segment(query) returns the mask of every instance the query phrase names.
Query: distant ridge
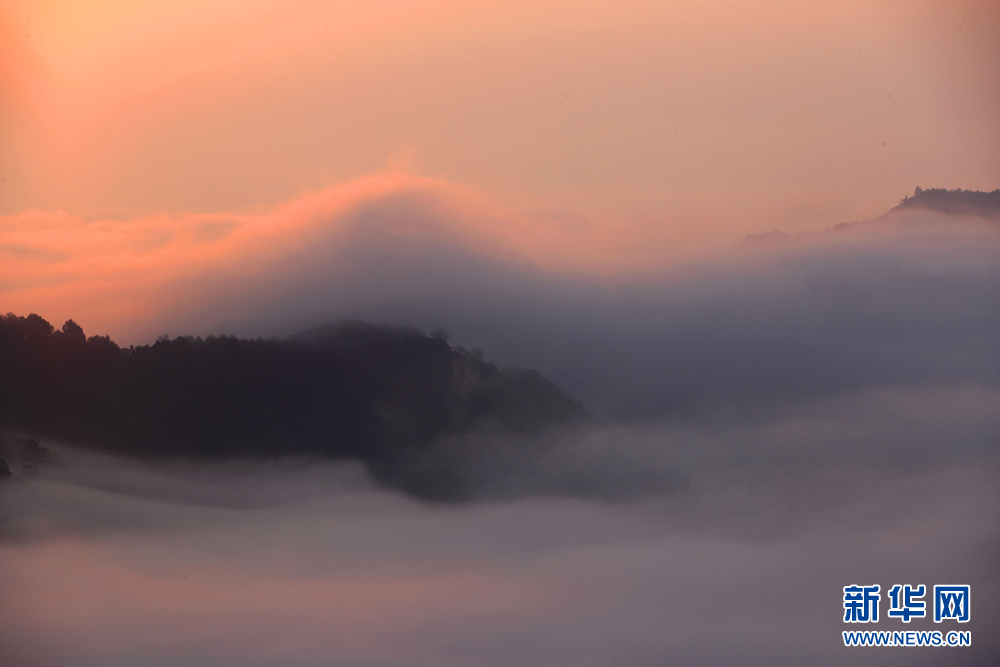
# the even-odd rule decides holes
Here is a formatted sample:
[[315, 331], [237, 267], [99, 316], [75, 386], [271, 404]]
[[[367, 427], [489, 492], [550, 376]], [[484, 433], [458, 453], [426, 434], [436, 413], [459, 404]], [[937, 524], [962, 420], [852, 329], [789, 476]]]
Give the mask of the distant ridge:
[[1000, 220], [1000, 188], [990, 192], [957, 189], [953, 190], [935, 188], [927, 189], [916, 187], [913, 196], [905, 196], [899, 204], [874, 220], [868, 219], [856, 222], [842, 222], [822, 232], [813, 232], [802, 235], [789, 234], [777, 229], [745, 236], [740, 243], [746, 245], [769, 245], [776, 242], [782, 242], [831, 231], [843, 231], [863, 225], [885, 221], [892, 218], [894, 214], [922, 209], [953, 215], [972, 215], [987, 219]]
[[985, 192], [959, 189], [951, 190], [934, 188], [930, 189], [923, 189], [917, 186], [912, 197], [907, 196], [895, 207], [889, 212], [919, 208], [951, 214], [972, 215], [989, 218], [1000, 218], [1000, 188], [990, 192]]

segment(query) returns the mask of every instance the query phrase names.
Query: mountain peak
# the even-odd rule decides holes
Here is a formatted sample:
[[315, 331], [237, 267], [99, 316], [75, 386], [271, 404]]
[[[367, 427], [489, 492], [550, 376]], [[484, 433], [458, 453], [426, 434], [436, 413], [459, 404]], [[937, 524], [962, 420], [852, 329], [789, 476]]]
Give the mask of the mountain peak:
[[1000, 188], [990, 192], [957, 189], [949, 190], [941, 188], [923, 189], [917, 186], [912, 197], [905, 197], [892, 211], [908, 209], [921, 208], [951, 214], [975, 215], [988, 218], [1000, 218]]

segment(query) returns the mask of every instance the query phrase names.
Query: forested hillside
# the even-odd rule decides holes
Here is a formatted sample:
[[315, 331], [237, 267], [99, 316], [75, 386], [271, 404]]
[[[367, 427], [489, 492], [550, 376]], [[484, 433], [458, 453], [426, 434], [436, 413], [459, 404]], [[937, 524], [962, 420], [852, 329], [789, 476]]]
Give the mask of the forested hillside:
[[[300, 455], [361, 460], [383, 481], [407, 487], [405, 462], [443, 436], [479, 430], [525, 433], [587, 416], [585, 409], [534, 370], [500, 369], [477, 353], [450, 346], [444, 334], [428, 335], [417, 329], [349, 322], [320, 327], [287, 340], [242, 339], [228, 336], [162, 338], [151, 345], [122, 348], [105, 336], [87, 336], [71, 319], [59, 331], [38, 315], [21, 317], [10, 314], [0, 318], [0, 424], [8, 430], [58, 438], [115, 453], [151, 457], [185, 457], [215, 459]], [[415, 491], [432, 496], [438, 492], [421, 482]]]

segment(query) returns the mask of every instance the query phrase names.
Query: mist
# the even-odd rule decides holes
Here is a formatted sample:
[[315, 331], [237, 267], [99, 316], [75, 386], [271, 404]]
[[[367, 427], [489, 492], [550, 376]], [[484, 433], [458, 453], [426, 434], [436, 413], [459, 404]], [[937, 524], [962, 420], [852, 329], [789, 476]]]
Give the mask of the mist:
[[[510, 665], [638, 665], [791, 664], [993, 664], [1000, 653], [997, 559], [1000, 542], [1000, 340], [1000, 236], [992, 219], [917, 210], [819, 234], [737, 244], [694, 262], [616, 274], [544, 269], [442, 235], [407, 236], [392, 225], [423, 209], [397, 202], [379, 207], [379, 233], [351, 232], [289, 254], [249, 283], [221, 276], [205, 282], [197, 308], [166, 309], [156, 323], [183, 333], [231, 332], [241, 335], [286, 335], [307, 325], [347, 317], [449, 330], [453, 343], [482, 349], [492, 361], [537, 369], [598, 416], [596, 421], [519, 435], [473, 432], [442, 438], [411, 463], [445, 468], [461, 476], [471, 494], [464, 503], [425, 502], [380, 485], [361, 464], [292, 457], [212, 463], [181, 460], [143, 462], [84, 451], [69, 442], [44, 441], [54, 455], [35, 477], [18, 470], [0, 486], [0, 644], [5, 665]], [[842, 645], [842, 586], [859, 583], [969, 583], [975, 593], [972, 649], [848, 649]], [[926, 617], [904, 629], [940, 629]]]
[[742, 419], [790, 403], [885, 386], [986, 384], [996, 387], [1000, 365], [1000, 233], [994, 219], [921, 210], [897, 210], [879, 220], [768, 243], [736, 243], [694, 260], [643, 264], [608, 275], [596, 270], [546, 269], [522, 256], [509, 257], [484, 234], [463, 240], [427, 230], [464, 226], [439, 213], [440, 207], [391, 199], [363, 205], [335, 225], [339, 236], [298, 253], [266, 274], [252, 290], [218, 283], [209, 290], [212, 305], [170, 312], [170, 317], [183, 332], [200, 332], [208, 327], [249, 335], [282, 335], [315, 322], [346, 317], [446, 329], [458, 345], [482, 348], [497, 363], [535, 368], [597, 414], [612, 419], [652, 419], [665, 416], [710, 419], [737, 412]]
[[[0, 498], [5, 519], [0, 547], [0, 638], [5, 664], [124, 665], [135, 663], [221, 665], [661, 664], [665, 655], [684, 665], [801, 663], [820, 664], [988, 664], [997, 656], [998, 528], [997, 393], [959, 391], [864, 394], [765, 425], [719, 431], [671, 426], [594, 427], [586, 433], [564, 434], [521, 461], [475, 459], [481, 498], [457, 505], [428, 504], [378, 487], [358, 465], [289, 459], [263, 462], [141, 464], [50, 444], [55, 460], [36, 478], [7, 481]], [[860, 580], [890, 583], [956, 581], [972, 584], [976, 599], [972, 650], [860, 651], [841, 645], [841, 586]], [[525, 442], [494, 444], [498, 450], [525, 452]], [[939, 629], [923, 618], [905, 629]]]

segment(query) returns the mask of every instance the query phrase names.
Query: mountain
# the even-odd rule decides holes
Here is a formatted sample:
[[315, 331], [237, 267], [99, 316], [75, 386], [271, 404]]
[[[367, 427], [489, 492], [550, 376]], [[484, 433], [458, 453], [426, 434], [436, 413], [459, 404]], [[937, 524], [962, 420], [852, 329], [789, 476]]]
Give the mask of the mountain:
[[162, 338], [153, 344], [123, 349], [105, 336], [88, 336], [70, 319], [58, 330], [38, 315], [23, 317], [9, 314], [0, 318], [0, 427], [56, 438], [119, 454], [152, 457], [185, 457], [198, 459], [271, 458], [291, 455], [362, 461], [382, 482], [424, 497], [449, 498], [462, 495], [457, 480], [413, 478], [410, 464], [443, 437], [473, 432], [524, 434], [589, 417], [583, 407], [534, 370], [501, 369], [483, 359], [482, 353], [450, 346], [444, 333], [358, 322], [333, 323], [283, 340], [243, 339], [226, 336]]
[[986, 218], [1000, 218], [1000, 189], [989, 192], [984, 192], [958, 189], [954, 190], [940, 189], [924, 189], [917, 187], [912, 197], [906, 197], [890, 212], [917, 209], [926, 209], [950, 214], [975, 215]]
[[[953, 215], [971, 215], [987, 219], [1000, 220], [1000, 189], [989, 192], [967, 190], [927, 189], [916, 187], [913, 197], [907, 196], [896, 206], [877, 218], [858, 222], [842, 222], [825, 231], [842, 231], [869, 224], [882, 222], [893, 219], [898, 215], [920, 210], [933, 211]], [[774, 230], [745, 236], [739, 243], [750, 246], [765, 245], [769, 246], [776, 242], [783, 242], [804, 236], [808, 237], [816, 232], [799, 235], [792, 235], [776, 229]]]

